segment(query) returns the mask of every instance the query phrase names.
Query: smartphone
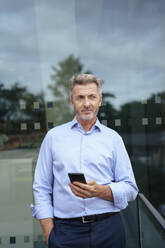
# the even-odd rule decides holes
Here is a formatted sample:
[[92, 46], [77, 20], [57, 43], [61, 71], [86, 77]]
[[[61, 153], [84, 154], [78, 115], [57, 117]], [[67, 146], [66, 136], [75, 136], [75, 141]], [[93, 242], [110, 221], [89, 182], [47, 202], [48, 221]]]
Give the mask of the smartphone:
[[70, 180], [72, 183], [76, 181], [78, 182], [85, 183], [86, 185], [86, 180], [84, 174], [82, 173], [68, 173], [68, 175], [70, 179]]

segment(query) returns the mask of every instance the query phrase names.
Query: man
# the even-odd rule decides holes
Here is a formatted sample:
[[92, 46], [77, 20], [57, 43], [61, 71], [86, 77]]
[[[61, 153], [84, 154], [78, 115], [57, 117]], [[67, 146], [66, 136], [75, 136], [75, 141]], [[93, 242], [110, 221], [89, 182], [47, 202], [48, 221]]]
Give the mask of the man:
[[[97, 114], [102, 101], [101, 91], [102, 81], [94, 75], [88, 74], [80, 74], [73, 76], [70, 82], [71, 102], [76, 114], [75, 118], [70, 122], [56, 127], [48, 132], [42, 144], [37, 162], [33, 187], [34, 191], [34, 195], [35, 205], [32, 209], [33, 215], [40, 221], [48, 247], [57, 248], [89, 248], [93, 247], [98, 248], [121, 248], [125, 247], [125, 234], [119, 211], [126, 208], [129, 202], [135, 199], [138, 191], [128, 156], [121, 137], [114, 131], [101, 124], [97, 118]], [[71, 171], [72, 173], [79, 172], [84, 173], [87, 184], [76, 182], [71, 183], [68, 176]], [[53, 192], [53, 205], [50, 197]]]

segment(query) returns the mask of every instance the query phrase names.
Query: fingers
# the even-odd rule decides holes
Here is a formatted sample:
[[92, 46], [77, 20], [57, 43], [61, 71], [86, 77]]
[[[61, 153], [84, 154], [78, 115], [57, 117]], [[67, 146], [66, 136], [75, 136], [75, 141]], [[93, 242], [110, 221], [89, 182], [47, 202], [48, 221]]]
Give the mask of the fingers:
[[87, 184], [81, 183], [76, 181], [72, 183], [75, 185], [76, 185], [81, 188], [85, 189], [89, 189], [89, 185], [92, 186], [92, 185], [96, 185], [96, 181], [94, 180], [91, 180], [87, 181]]
[[90, 185], [95, 185], [96, 183], [96, 181], [94, 180], [91, 180], [87, 181], [87, 184]]
[[84, 198], [84, 199], [89, 197], [88, 192], [87, 192], [80, 188], [72, 184], [69, 185], [72, 191], [75, 195], [79, 197]]
[[81, 193], [83, 193], [89, 195], [90, 195], [96, 191], [96, 182], [94, 185], [92, 181], [92, 185], [80, 183], [78, 182], [74, 182], [73, 185], [79, 188], [76, 189], [80, 189]]
[[69, 185], [72, 191], [76, 196], [84, 198], [90, 198], [96, 196], [97, 188], [96, 184], [92, 186], [90, 185], [80, 183], [76, 182], [75, 182], [72, 184], [73, 183], [69, 184]]
[[89, 190], [89, 185], [87, 184], [82, 183], [78, 182], [73, 182], [72, 184], [80, 188], [85, 190]]

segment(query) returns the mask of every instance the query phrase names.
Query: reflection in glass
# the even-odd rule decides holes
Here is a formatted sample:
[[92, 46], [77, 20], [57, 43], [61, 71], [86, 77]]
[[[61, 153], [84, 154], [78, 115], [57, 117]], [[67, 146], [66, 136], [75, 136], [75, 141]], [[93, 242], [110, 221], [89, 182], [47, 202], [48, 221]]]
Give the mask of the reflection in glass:
[[[165, 225], [165, 221], [157, 211], [153, 209], [153, 207], [148, 201], [141, 193], [138, 199], [139, 209], [140, 233], [141, 239], [141, 246], [144, 247], [156, 247], [163, 248], [165, 244], [165, 234], [164, 229]], [[146, 229], [147, 226], [147, 231]], [[152, 245], [151, 243], [152, 241]]]
[[[0, 58], [0, 189], [1, 196], [0, 217], [0, 228], [3, 232], [0, 240], [0, 244], [9, 246], [10, 237], [16, 237], [16, 247], [21, 247], [25, 244], [29, 247], [46, 245], [41, 238], [42, 232], [37, 222], [32, 220], [29, 205], [32, 201], [32, 182], [34, 169], [39, 147], [46, 131], [57, 125], [71, 120], [74, 114], [69, 104], [68, 81], [73, 73], [91, 72], [103, 79], [103, 102], [98, 115], [101, 122], [119, 132], [123, 138], [130, 156], [138, 185], [141, 192], [147, 197], [163, 216], [165, 216], [165, 95], [164, 79], [165, 77], [164, 64], [165, 51], [164, 46], [164, 15], [165, 5], [164, 1], [90, 0], [79, 1], [53, 0], [48, 1], [42, 0], [15, 0], [14, 4], [9, 0], [1, 2], [0, 15], [0, 31], [1, 35]], [[136, 213], [130, 212], [136, 207], [131, 207], [128, 215], [133, 216], [136, 223]], [[131, 245], [138, 237], [132, 233], [128, 237], [135, 237], [130, 241]], [[126, 225], [130, 222], [126, 217]]]

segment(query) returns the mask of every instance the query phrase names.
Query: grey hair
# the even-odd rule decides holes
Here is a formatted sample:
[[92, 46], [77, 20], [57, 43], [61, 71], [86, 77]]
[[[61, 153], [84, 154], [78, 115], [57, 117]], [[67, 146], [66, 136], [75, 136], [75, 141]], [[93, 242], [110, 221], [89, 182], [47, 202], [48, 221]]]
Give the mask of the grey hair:
[[94, 75], [92, 74], [75, 74], [75, 76], [74, 74], [70, 80], [70, 96], [75, 85], [83, 85], [89, 83], [95, 83], [97, 86], [101, 95], [102, 91], [102, 80]]

